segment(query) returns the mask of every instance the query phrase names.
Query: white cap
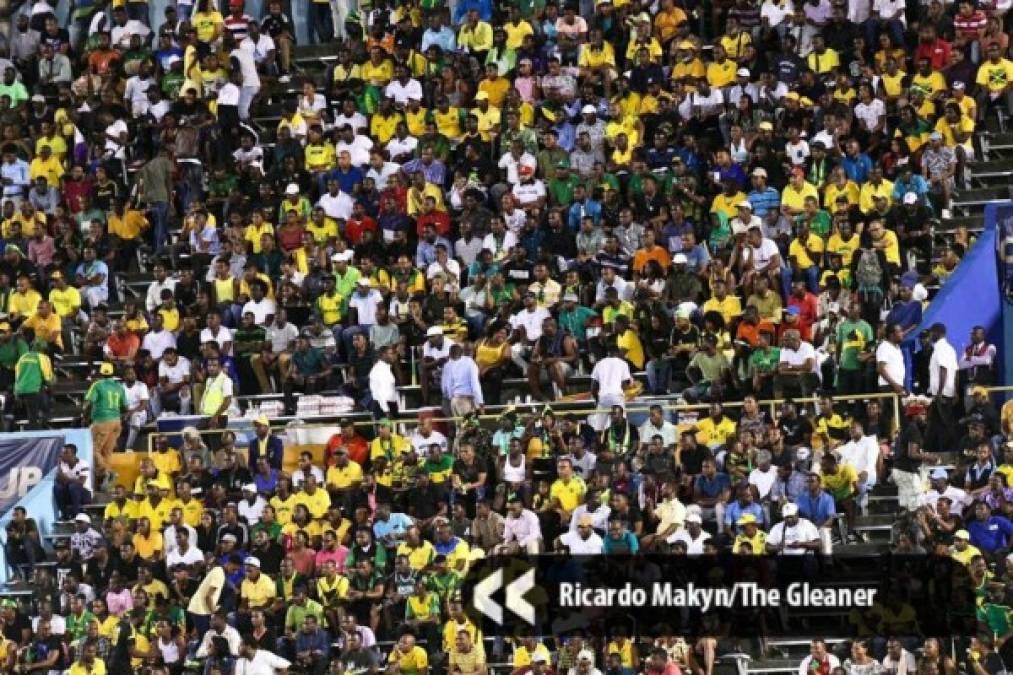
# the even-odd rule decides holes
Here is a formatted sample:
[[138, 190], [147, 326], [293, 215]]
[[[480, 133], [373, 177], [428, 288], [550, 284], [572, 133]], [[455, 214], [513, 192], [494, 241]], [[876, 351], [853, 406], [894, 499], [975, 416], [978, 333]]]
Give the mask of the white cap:
[[688, 264], [688, 259], [686, 255], [682, 253], [676, 253], [672, 260], [673, 264]]
[[244, 485], [242, 489], [244, 491], [248, 491], [256, 493], [257, 491], [257, 487], [254, 483], [250, 483], [245, 485]]
[[702, 519], [699, 513], [689, 513], [685, 518], [685, 523], [693, 523], [702, 524]]
[[753, 205], [747, 200], [742, 200], [736, 204], [736, 208], [746, 208], [752, 211]]
[[597, 110], [595, 106], [590, 104], [587, 104], [582, 107], [581, 112], [583, 114], [596, 114]]
[[795, 457], [796, 461], [804, 461], [808, 460], [811, 456], [811, 452], [808, 448], [804, 447], [796, 448]]
[[576, 294], [572, 293], [566, 293], [563, 297], [563, 302], [579, 302], [579, 298]]
[[81, 523], [91, 524], [91, 517], [84, 513], [80, 513], [75, 516], [74, 521]]
[[347, 251], [334, 253], [331, 257], [332, 262], [350, 262], [354, 256], [354, 252], [350, 250], [345, 250]]
[[907, 205], [914, 204], [918, 202], [918, 197], [916, 193], [912, 192], [906, 192], [903, 197], [903, 203]]
[[364, 277], [362, 277], [357, 281], [357, 285], [361, 287], [369, 287], [370, 285], [369, 279]]
[[228, 542], [237, 543], [238, 541], [237, 537], [232, 534], [228, 533], [223, 535], [221, 539], [222, 542]]
[[964, 90], [965, 88], [965, 83], [961, 81], [957, 81], [952, 84], [952, 89], [957, 90]]
[[300, 193], [300, 187], [295, 183], [289, 183], [285, 190], [285, 195], [296, 195]]
[[443, 336], [443, 331], [440, 326], [432, 326], [427, 329], [426, 333], [426, 337]]
[[798, 515], [799, 510], [797, 504], [789, 502], [782, 507], [782, 516], [785, 517], [794, 516]]
[[594, 656], [592, 651], [584, 649], [577, 653], [577, 662], [585, 660], [594, 662]]
[[261, 566], [261, 562], [258, 557], [251, 556], [244, 559], [244, 564], [246, 565], [255, 567], [259, 569]]
[[739, 68], [736, 73], [738, 77], [750, 77], [750, 72], [748, 68]]

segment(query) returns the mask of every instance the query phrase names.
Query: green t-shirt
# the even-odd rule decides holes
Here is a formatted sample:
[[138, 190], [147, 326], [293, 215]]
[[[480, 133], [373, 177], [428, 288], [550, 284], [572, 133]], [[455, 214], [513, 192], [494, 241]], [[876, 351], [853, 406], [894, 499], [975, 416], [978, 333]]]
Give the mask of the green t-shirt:
[[581, 182], [579, 178], [571, 173], [565, 180], [557, 177], [551, 180], [548, 185], [548, 190], [552, 203], [564, 206], [572, 205], [574, 188]]
[[16, 364], [14, 393], [18, 395], [31, 394], [38, 394], [45, 383], [53, 379], [53, 375], [51, 363], [46, 355], [35, 351], [29, 351], [20, 357]]
[[727, 357], [719, 350], [713, 356], [709, 355], [702, 351], [698, 352], [691, 361], [689, 365], [699, 368], [703, 380], [711, 383], [721, 381], [721, 376], [723, 371], [729, 368], [729, 363]]
[[294, 632], [298, 632], [302, 628], [304, 621], [307, 616], [312, 616], [316, 618], [318, 622], [323, 622], [324, 618], [324, 614], [323, 607], [317, 602], [311, 599], [307, 598], [303, 607], [295, 604], [291, 604], [286, 612], [285, 627], [290, 629]]
[[86, 394], [86, 400], [92, 404], [91, 415], [92, 422], [106, 422], [120, 419], [121, 412], [127, 408], [127, 399], [125, 390], [121, 382], [109, 379], [102, 379], [93, 383]]
[[[814, 216], [809, 222], [811, 232], [825, 240], [828, 236], [830, 232], [832, 221], [829, 213], [824, 210], [818, 210]], [[807, 219], [803, 213], [796, 218], [796, 224]]]
[[423, 465], [423, 471], [429, 475], [434, 484], [442, 484], [446, 482], [453, 468], [453, 458], [447, 454], [442, 454], [439, 462], [434, 461], [432, 458], [428, 458]]
[[28, 352], [28, 346], [26, 341], [19, 337], [0, 344], [0, 366], [7, 368], [13, 369], [20, 357]]
[[779, 362], [780, 354], [780, 349], [777, 347], [772, 347], [765, 352], [758, 349], [752, 352], [750, 356], [749, 363], [752, 371], [762, 374], [768, 374], [773, 372]]
[[266, 339], [266, 330], [261, 326], [256, 325], [251, 327], [241, 327], [237, 329], [233, 339], [234, 343], [234, 349], [237, 356], [245, 356], [258, 352], [253, 347], [258, 343], [263, 343]]
[[856, 322], [848, 320], [841, 321], [838, 325], [836, 333], [836, 341], [841, 347], [840, 369], [852, 371], [860, 369], [861, 365], [858, 359], [859, 354], [872, 344], [874, 338], [872, 330], [868, 323], [861, 319]]

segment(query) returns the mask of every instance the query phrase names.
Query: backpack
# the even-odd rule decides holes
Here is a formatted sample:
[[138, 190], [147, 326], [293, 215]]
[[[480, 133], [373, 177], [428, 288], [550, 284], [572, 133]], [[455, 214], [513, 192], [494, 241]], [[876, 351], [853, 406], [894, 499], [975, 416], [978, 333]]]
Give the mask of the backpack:
[[882, 296], [882, 283], [884, 271], [879, 261], [877, 253], [874, 249], [866, 249], [861, 252], [861, 256], [855, 271], [855, 280], [858, 286], [858, 293], [866, 300]]

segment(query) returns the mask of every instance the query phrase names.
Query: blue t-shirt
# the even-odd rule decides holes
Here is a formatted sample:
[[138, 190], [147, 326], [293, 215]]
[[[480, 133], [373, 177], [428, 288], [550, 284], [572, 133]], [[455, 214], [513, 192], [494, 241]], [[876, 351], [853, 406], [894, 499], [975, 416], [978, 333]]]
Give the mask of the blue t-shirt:
[[976, 519], [967, 524], [967, 529], [970, 536], [970, 542], [981, 550], [990, 553], [1006, 547], [1010, 536], [1013, 532], [1013, 524], [1007, 518], [1000, 516], [990, 516], [987, 520], [983, 521]]

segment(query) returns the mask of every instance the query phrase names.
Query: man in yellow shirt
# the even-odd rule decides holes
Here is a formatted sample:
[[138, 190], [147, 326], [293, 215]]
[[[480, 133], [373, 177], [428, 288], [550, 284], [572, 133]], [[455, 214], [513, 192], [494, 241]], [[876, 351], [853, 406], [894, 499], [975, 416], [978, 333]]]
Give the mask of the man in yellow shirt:
[[247, 609], [266, 609], [273, 601], [276, 595], [276, 587], [274, 581], [267, 575], [262, 573], [260, 560], [252, 555], [245, 559], [245, 577], [241, 584], [240, 593], [241, 599], [246, 601]]
[[705, 302], [702, 309], [705, 314], [710, 311], [716, 311], [723, 317], [726, 326], [731, 324], [732, 320], [739, 317], [742, 313], [741, 302], [738, 296], [729, 294], [727, 284], [724, 280], [718, 279], [713, 282], [712, 291], [712, 297]]
[[460, 28], [457, 39], [458, 48], [466, 50], [472, 55], [485, 54], [493, 47], [493, 30], [490, 24], [480, 20], [478, 10], [470, 10], [463, 26]]
[[478, 119], [478, 131], [483, 141], [490, 142], [493, 138], [493, 134], [498, 133], [501, 117], [500, 109], [490, 105], [490, 98], [488, 92], [484, 91], [479, 91], [474, 98], [476, 106], [470, 113]]
[[735, 83], [738, 67], [736, 62], [729, 58], [725, 49], [719, 44], [714, 46], [714, 61], [707, 66], [706, 71], [706, 79], [710, 86], [719, 89], [728, 87]]
[[[26, 276], [22, 276], [17, 279], [15, 291], [10, 294], [8, 301], [8, 317], [13, 321], [20, 321], [32, 315], [37, 311], [38, 305], [42, 298], [40, 294], [33, 288], [30, 279]], [[10, 253], [12, 248], [20, 250], [8, 243], [5, 253]]]
[[821, 486], [833, 497], [837, 512], [844, 511], [847, 516], [847, 522], [851, 530], [849, 534], [849, 540], [858, 540], [854, 527], [856, 512], [856, 497], [858, 493], [858, 475], [852, 464], [840, 462], [835, 454], [831, 452], [825, 452], [820, 463]]
[[735, 218], [738, 212], [738, 204], [747, 199], [746, 195], [738, 188], [738, 184], [730, 178], [723, 181], [722, 186], [724, 190], [713, 198], [710, 210], [710, 214], [722, 214], [729, 220]]
[[40, 154], [33, 159], [30, 165], [30, 178], [34, 181], [40, 178], [45, 178], [47, 182], [48, 186], [59, 188], [61, 179], [64, 173], [64, 168], [59, 158], [54, 155], [49, 145], [40, 146]]
[[561, 458], [557, 463], [557, 472], [558, 478], [552, 483], [549, 494], [553, 507], [563, 512], [568, 517], [582, 501], [587, 489], [583, 479], [574, 474], [572, 462], [569, 458]]
[[817, 188], [805, 180], [805, 170], [801, 167], [794, 167], [791, 172], [789, 183], [781, 193], [781, 212], [791, 220], [805, 210], [805, 201], [807, 197], [814, 197], [818, 203], [819, 195]]
[[614, 50], [611, 44], [605, 41], [601, 29], [590, 30], [589, 42], [581, 48], [578, 63], [582, 77], [591, 77], [600, 76], [606, 86], [606, 93], [610, 90], [611, 82], [616, 76], [616, 62]]
[[38, 304], [36, 312], [25, 320], [21, 328], [34, 330], [36, 339], [45, 341], [50, 347], [55, 348], [59, 351], [63, 351], [65, 344], [62, 337], [62, 330], [63, 326], [60, 317], [53, 310], [52, 304], [48, 300], [42, 299]]
[[871, 213], [875, 207], [875, 198], [880, 197], [885, 198], [888, 205], [892, 203], [893, 187], [893, 183], [885, 179], [882, 172], [882, 168], [878, 163], [873, 165], [870, 171], [868, 181], [862, 185], [860, 192], [859, 205], [860, 210], [865, 214]]
[[822, 35], [815, 35], [812, 42], [813, 48], [807, 57], [806, 61], [809, 68], [817, 75], [821, 75], [832, 72], [840, 66], [840, 58], [838, 53], [834, 49], [828, 48]]
[[1013, 115], [1013, 62], [1002, 57], [1002, 50], [998, 42], [992, 42], [987, 49], [987, 59], [979, 66], [976, 77], [976, 82], [979, 86], [979, 92], [976, 98], [979, 121], [983, 120], [989, 104], [1004, 103], [1007, 109], [1007, 115]]
[[478, 91], [487, 94], [487, 99], [490, 106], [497, 108], [501, 108], [511, 87], [511, 82], [506, 78], [500, 76], [498, 66], [494, 63], [490, 63], [486, 65], [486, 77], [478, 83]]

